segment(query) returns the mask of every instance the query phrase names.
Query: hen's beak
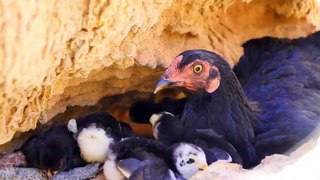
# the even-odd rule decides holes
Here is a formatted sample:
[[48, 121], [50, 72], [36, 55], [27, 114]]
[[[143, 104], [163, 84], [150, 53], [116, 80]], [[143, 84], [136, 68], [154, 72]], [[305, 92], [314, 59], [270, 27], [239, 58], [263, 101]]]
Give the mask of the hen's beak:
[[207, 168], [209, 166], [206, 164], [204, 164], [198, 167], [198, 169], [202, 171], [203, 170]]
[[161, 77], [157, 83], [155, 87], [154, 94], [155, 94], [159, 91], [165, 89], [169, 87], [176, 86], [176, 83], [162, 77]]

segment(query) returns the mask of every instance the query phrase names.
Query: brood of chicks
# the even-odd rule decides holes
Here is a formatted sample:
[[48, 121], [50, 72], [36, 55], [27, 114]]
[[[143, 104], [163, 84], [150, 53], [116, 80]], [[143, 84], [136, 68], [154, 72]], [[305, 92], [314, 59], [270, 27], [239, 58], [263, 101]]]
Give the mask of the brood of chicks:
[[[52, 173], [58, 171], [66, 171], [76, 167], [83, 166], [88, 163], [99, 162], [104, 163], [104, 168], [103, 173], [107, 179], [123, 179], [127, 178], [132, 179], [160, 179], [186, 179], [201, 170], [207, 167], [207, 165], [218, 160], [241, 163], [241, 159], [236, 153], [235, 149], [221, 137], [210, 132], [198, 132], [190, 131], [190, 135], [182, 128], [169, 131], [162, 129], [157, 130], [156, 139], [135, 136], [127, 124], [118, 121], [108, 113], [99, 112], [75, 119], [71, 119], [68, 124], [62, 125], [54, 126], [44, 132], [40, 132], [30, 138], [20, 149], [26, 157], [28, 167], [35, 167]], [[151, 123], [155, 124], [165, 125], [163, 121], [170, 120], [174, 117], [171, 113], [167, 118], [167, 113], [154, 114], [151, 118]], [[173, 139], [168, 142], [157, 138], [163, 136], [167, 140], [172, 134], [166, 134], [175, 131], [181, 131], [185, 136], [180, 139]], [[207, 139], [201, 139], [203, 135]]]
[[105, 113], [95, 113], [69, 121], [66, 125], [53, 126], [49, 130], [38, 133], [29, 139], [21, 148], [26, 158], [28, 166], [50, 171], [65, 171], [78, 166], [82, 166], [87, 163], [104, 162], [104, 174], [107, 179], [187, 179], [210, 164], [218, 160], [240, 164], [247, 168], [255, 166], [267, 155], [275, 153], [284, 153], [291, 148], [310, 133], [318, 126], [320, 118], [320, 107], [315, 105], [320, 101], [320, 32], [303, 39], [289, 40], [266, 38], [258, 40], [252, 40], [244, 45], [245, 54], [235, 68], [235, 73], [224, 59], [215, 53], [203, 50], [192, 50], [186, 51], [177, 56], [157, 83], [155, 92], [171, 87], [179, 87], [183, 89], [187, 97], [179, 100], [166, 99], [158, 103], [147, 101], [136, 102], [131, 108], [130, 116], [134, 121], [142, 123], [150, 123], [153, 129], [154, 139], [134, 135], [129, 125], [116, 121], [111, 115]]

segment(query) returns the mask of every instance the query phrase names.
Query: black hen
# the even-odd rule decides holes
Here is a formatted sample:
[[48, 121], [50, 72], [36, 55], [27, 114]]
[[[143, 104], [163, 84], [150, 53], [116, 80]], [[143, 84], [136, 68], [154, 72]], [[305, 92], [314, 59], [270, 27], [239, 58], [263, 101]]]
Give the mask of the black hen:
[[[160, 90], [169, 86], [179, 86], [184, 88], [189, 97], [182, 116], [182, 120], [185, 126], [195, 128], [211, 128], [225, 136], [227, 140], [233, 144], [243, 158], [245, 167], [251, 167], [255, 165], [266, 155], [274, 153], [283, 153], [310, 133], [318, 125], [320, 117], [320, 108], [316, 105], [320, 99], [320, 62], [320, 32], [309, 37], [290, 41], [267, 38], [251, 41], [245, 44], [245, 53], [236, 69], [238, 75], [245, 89], [246, 96], [236, 76], [228, 64], [220, 55], [204, 50], [192, 50], [181, 53], [171, 64], [156, 86], [156, 91]], [[247, 95], [251, 101], [257, 102], [254, 106], [249, 102]]]

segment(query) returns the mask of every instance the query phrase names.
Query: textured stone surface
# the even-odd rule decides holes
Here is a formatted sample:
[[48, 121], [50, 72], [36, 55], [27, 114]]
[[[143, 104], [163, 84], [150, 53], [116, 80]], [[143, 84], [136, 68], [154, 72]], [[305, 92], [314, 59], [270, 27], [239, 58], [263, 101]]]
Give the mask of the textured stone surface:
[[102, 171], [102, 167], [100, 163], [95, 163], [93, 164], [89, 164], [85, 166], [81, 167], [75, 168], [66, 172], [60, 172], [54, 175], [50, 180], [67, 180], [65, 179], [74, 180], [92, 179], [94, 178]]
[[39, 180], [43, 180], [47, 179], [45, 175], [41, 170], [33, 168], [21, 168], [13, 167], [9, 167], [7, 168], [1, 168], [0, 171], [0, 179], [3, 180]]
[[10, 153], [6, 154], [3, 156], [1, 157], [0, 155], [0, 169], [3, 168], [9, 167], [13, 167], [17, 166], [22, 167], [26, 166], [26, 161], [25, 157], [22, 152], [18, 152], [14, 153]]
[[58, 113], [64, 111], [67, 106], [78, 105], [92, 105], [104, 96], [119, 94], [132, 90], [151, 92], [155, 80], [160, 74], [162, 66], [166, 66], [175, 55], [184, 50], [194, 48], [203, 48], [221, 53], [233, 65], [242, 53], [241, 44], [249, 39], [265, 36], [285, 37], [292, 38], [306, 35], [320, 29], [319, 14], [319, 4], [317, 0], [279, 0], [200, 0], [196, 1], [180, 0], [149, 0], [133, 1], [111, 0], [80, 0], [76, 2], [71, 0], [30, 1], [0, 0], [0, 145], [12, 139], [15, 132], [22, 132], [36, 128], [37, 122], [45, 123]]
[[198, 173], [191, 178], [193, 180], [211, 179], [220, 180], [253, 180], [257, 179], [261, 180], [278, 179], [299, 179], [318, 180], [320, 176], [320, 173], [317, 167], [320, 165], [319, 159], [320, 157], [319, 153], [320, 149], [319, 139], [312, 139], [294, 151], [288, 156], [275, 154], [267, 157], [263, 160], [261, 164], [251, 170], [242, 169], [239, 165], [227, 163], [222, 162], [214, 163], [208, 167], [205, 171]]

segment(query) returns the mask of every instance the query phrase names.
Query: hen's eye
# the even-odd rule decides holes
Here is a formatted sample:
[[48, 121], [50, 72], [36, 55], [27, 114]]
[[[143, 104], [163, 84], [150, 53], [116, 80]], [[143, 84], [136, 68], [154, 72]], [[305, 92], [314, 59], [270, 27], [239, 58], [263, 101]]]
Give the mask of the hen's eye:
[[203, 69], [203, 66], [200, 64], [196, 64], [198, 65], [193, 66], [193, 72], [197, 74], [201, 73]]
[[195, 161], [196, 160], [189, 158], [191, 159], [188, 159], [187, 163], [190, 164], [194, 163]]

